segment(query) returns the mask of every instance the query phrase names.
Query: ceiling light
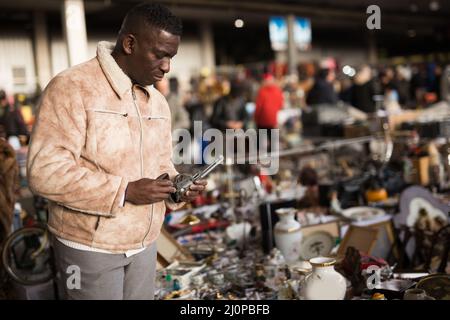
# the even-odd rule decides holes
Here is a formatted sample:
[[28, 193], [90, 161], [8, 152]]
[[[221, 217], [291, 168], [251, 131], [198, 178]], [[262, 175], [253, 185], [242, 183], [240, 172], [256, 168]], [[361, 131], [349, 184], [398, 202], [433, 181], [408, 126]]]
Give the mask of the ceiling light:
[[434, 0], [430, 2], [429, 7], [431, 11], [438, 11], [440, 9], [440, 5], [438, 1], [436, 0]]
[[236, 19], [234, 23], [235, 27], [238, 28], [242, 28], [244, 25], [244, 21], [241, 19]]
[[348, 65], [345, 65], [342, 70], [343, 73], [351, 77], [353, 77], [356, 73], [355, 69]]

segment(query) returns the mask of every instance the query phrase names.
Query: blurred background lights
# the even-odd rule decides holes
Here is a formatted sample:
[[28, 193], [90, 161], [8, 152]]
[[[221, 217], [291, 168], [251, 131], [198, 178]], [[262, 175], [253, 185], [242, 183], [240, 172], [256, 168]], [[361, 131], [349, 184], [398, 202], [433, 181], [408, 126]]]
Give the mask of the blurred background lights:
[[241, 19], [236, 19], [234, 23], [235, 27], [238, 28], [242, 28], [244, 25], [244, 21]]

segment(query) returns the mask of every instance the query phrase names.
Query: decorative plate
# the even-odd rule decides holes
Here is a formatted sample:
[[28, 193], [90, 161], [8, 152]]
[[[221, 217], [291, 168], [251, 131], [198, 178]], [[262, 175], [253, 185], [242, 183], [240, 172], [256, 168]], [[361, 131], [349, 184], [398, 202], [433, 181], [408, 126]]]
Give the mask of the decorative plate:
[[330, 253], [333, 248], [335, 244], [334, 238], [330, 233], [323, 231], [316, 231], [304, 237], [300, 246], [301, 247], [300, 254], [302, 259], [307, 260], [319, 256], [326, 256]]
[[356, 221], [360, 221], [369, 220], [374, 218], [383, 216], [386, 214], [384, 210], [377, 208], [367, 207], [361, 206], [363, 207], [355, 207], [346, 209], [342, 211], [342, 215], [348, 218]]

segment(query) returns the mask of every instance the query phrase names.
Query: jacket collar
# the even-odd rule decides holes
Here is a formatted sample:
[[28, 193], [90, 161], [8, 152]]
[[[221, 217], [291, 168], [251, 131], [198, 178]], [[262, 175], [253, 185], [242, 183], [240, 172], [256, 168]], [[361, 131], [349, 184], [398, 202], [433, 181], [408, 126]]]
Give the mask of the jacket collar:
[[[109, 42], [105, 41], [100, 41], [97, 46], [97, 58], [102, 69], [107, 79], [111, 86], [118, 96], [122, 99], [125, 94], [132, 88], [132, 81], [123, 71], [112, 56], [111, 54], [114, 47], [114, 43]], [[151, 86], [144, 87], [139, 85], [135, 85], [144, 90], [148, 98], [150, 96]]]

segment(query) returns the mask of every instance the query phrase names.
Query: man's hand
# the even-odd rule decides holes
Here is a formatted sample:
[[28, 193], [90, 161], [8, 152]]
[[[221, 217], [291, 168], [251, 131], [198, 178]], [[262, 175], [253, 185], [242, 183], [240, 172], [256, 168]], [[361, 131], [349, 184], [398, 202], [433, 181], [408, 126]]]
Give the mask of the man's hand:
[[129, 182], [125, 194], [125, 200], [133, 204], [138, 205], [142, 205], [155, 203], [161, 201], [168, 199], [170, 194], [176, 191], [171, 181], [167, 179], [152, 179], [144, 178], [136, 181]]
[[195, 182], [189, 187], [189, 190], [185, 192], [181, 199], [184, 202], [190, 202], [194, 200], [202, 191], [204, 191], [207, 184], [207, 180], [199, 180]]

